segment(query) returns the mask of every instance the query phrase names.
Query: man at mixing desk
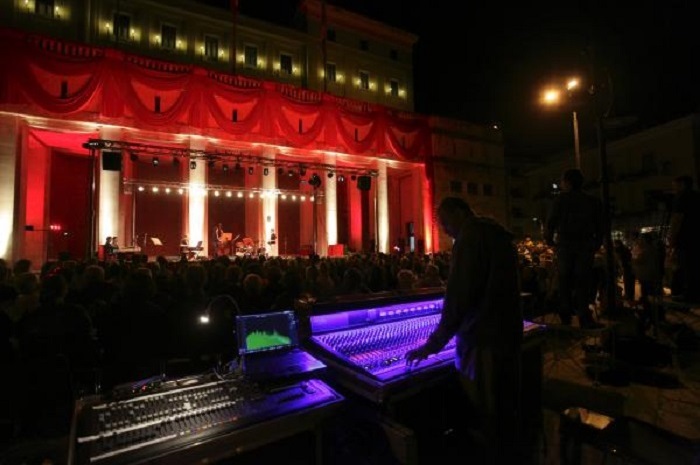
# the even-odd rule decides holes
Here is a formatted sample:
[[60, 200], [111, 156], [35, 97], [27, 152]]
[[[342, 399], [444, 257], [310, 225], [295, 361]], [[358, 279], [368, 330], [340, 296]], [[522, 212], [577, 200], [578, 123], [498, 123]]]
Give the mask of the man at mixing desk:
[[519, 303], [518, 257], [511, 233], [495, 221], [475, 215], [465, 201], [455, 196], [442, 200], [438, 210], [439, 221], [445, 233], [454, 239], [449, 274], [440, 322], [423, 346], [406, 353], [407, 363], [411, 366], [439, 351], [456, 335], [455, 365], [470, 407], [476, 411], [476, 423], [468, 425], [470, 439], [477, 447], [472, 450], [483, 458], [480, 464], [522, 463], [517, 445], [519, 440], [520, 352], [523, 334], [523, 321]]

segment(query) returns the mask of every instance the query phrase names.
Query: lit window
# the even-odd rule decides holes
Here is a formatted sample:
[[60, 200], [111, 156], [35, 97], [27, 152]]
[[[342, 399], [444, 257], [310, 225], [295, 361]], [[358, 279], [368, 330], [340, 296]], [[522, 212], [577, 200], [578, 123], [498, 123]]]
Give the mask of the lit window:
[[162, 48], [173, 50], [176, 48], [177, 40], [177, 31], [175, 27], [170, 25], [161, 25], [161, 42]]
[[391, 79], [390, 82], [390, 95], [393, 97], [398, 97], [399, 95], [399, 84], [397, 80], [395, 79]]
[[369, 79], [369, 73], [365, 71], [360, 71], [359, 75], [360, 77], [359, 88], [365, 90], [369, 90], [370, 86]]
[[257, 47], [250, 45], [245, 45], [244, 50], [244, 62], [245, 66], [250, 67], [256, 68], [258, 60], [258, 52]]
[[327, 81], [333, 83], [337, 82], [336, 65], [335, 63], [326, 63], [326, 75]]
[[292, 66], [292, 58], [290, 55], [286, 54], [281, 54], [280, 57], [280, 70], [282, 74], [291, 75], [293, 67]]
[[219, 57], [219, 43], [216, 37], [209, 36], [205, 36], [204, 43], [204, 55], [207, 60], [213, 61], [217, 61]]

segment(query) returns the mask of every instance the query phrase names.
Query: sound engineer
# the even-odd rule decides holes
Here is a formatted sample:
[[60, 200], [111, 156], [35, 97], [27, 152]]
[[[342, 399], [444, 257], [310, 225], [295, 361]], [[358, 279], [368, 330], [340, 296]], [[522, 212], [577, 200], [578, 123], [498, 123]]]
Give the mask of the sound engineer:
[[407, 365], [413, 366], [442, 349], [452, 337], [456, 335], [455, 365], [470, 407], [476, 411], [476, 422], [469, 426], [469, 440], [477, 446], [485, 464], [520, 463], [517, 442], [519, 437], [520, 351], [523, 334], [523, 321], [519, 303], [518, 257], [512, 234], [494, 220], [475, 215], [465, 201], [456, 197], [447, 197], [441, 203], [437, 213], [444, 232], [454, 239], [445, 297], [440, 322], [423, 346], [406, 353]]

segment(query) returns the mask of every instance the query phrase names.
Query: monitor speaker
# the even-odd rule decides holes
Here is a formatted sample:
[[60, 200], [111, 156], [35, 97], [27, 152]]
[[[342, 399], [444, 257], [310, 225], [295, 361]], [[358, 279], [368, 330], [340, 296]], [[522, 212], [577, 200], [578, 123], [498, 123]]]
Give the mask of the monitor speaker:
[[120, 171], [122, 163], [122, 156], [121, 152], [117, 151], [102, 151], [102, 169], [106, 171]]
[[362, 176], [358, 176], [357, 181], [357, 188], [360, 190], [366, 190], [364, 191], [370, 190], [371, 186], [371, 177], [369, 176], [364, 175]]

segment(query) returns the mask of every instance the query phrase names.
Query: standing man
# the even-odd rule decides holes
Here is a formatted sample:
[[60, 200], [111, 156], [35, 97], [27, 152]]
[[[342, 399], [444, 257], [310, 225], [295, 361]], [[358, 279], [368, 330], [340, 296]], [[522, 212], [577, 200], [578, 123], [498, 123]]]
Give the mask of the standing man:
[[545, 239], [548, 245], [555, 246], [560, 298], [559, 314], [562, 324], [569, 325], [574, 314], [578, 316], [580, 328], [595, 329], [603, 326], [594, 321], [590, 307], [594, 290], [594, 263], [596, 251], [600, 249], [603, 239], [602, 202], [597, 198], [582, 191], [583, 175], [579, 169], [568, 169], [562, 174], [560, 195], [555, 198], [545, 224]]
[[700, 193], [693, 189], [693, 181], [691, 176], [680, 176], [674, 179], [673, 184], [675, 197], [673, 202], [668, 239], [671, 254], [676, 259], [677, 267], [673, 279], [672, 292], [677, 300], [692, 303], [700, 303]]
[[518, 456], [520, 379], [520, 354], [523, 332], [518, 273], [518, 257], [511, 233], [495, 221], [474, 215], [468, 204], [459, 197], [447, 197], [441, 203], [438, 210], [439, 221], [445, 233], [454, 239], [446, 291], [440, 322], [424, 345], [407, 353], [405, 358], [410, 366], [441, 350], [454, 335], [457, 339], [455, 362], [462, 385], [470, 403], [477, 412], [475, 438], [488, 464], [521, 463]]

